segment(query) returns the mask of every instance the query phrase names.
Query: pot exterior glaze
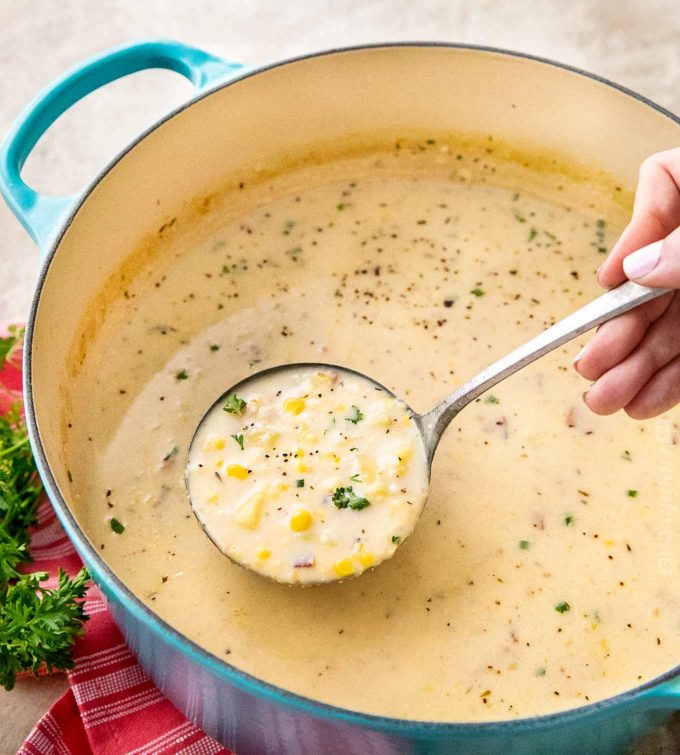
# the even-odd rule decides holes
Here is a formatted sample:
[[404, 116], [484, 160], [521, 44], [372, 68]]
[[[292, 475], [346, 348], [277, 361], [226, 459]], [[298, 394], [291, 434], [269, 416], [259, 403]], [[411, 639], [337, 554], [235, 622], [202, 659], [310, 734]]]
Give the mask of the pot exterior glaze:
[[[431, 753], [617, 753], [680, 707], [680, 667], [635, 689], [596, 704], [548, 716], [485, 724], [423, 723], [364, 715], [324, 705], [258, 681], [202, 650], [156, 616], [117, 579], [79, 527], [77, 508], [68, 500], [67, 465], [62, 437], [64, 392], [75, 361], [85, 355], [87, 336], [79, 331], [81, 319], [130, 250], [163, 225], [181, 206], [206, 200], [232, 177], [313, 148], [318, 142], [338, 142], [361, 135], [393, 135], [426, 128], [495, 139], [606, 172], [627, 189], [634, 188], [638, 165], [648, 154], [680, 144], [680, 124], [675, 117], [647, 101], [608, 82], [550, 62], [496, 50], [449, 45], [407, 44], [336, 50], [243, 73], [237, 65], [175, 42], [145, 42], [109, 52], [84, 64], [57, 81], [30, 104], [0, 147], [0, 192], [46, 255], [27, 326], [24, 373], [27, 422], [39, 469], [58, 516], [104, 594], [125, 639], [158, 686], [191, 720], [238, 753], [352, 754]], [[89, 92], [117, 78], [145, 68], [168, 68], [193, 81], [198, 96], [149, 130], [112, 163], [80, 197], [50, 198], [35, 193], [20, 177], [21, 166], [44, 131], [65, 110]]]

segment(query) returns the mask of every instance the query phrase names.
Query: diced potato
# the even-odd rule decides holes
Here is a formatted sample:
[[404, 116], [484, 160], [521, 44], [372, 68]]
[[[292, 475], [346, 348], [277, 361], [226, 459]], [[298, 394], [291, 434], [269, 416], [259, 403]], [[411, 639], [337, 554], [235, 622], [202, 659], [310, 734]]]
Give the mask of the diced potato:
[[264, 492], [260, 491], [252, 495], [240, 504], [236, 509], [233, 516], [234, 520], [239, 524], [250, 529], [254, 529], [258, 526], [265, 497]]
[[370, 485], [376, 481], [376, 465], [372, 458], [362, 455], [358, 457], [360, 469], [360, 476], [363, 482]]

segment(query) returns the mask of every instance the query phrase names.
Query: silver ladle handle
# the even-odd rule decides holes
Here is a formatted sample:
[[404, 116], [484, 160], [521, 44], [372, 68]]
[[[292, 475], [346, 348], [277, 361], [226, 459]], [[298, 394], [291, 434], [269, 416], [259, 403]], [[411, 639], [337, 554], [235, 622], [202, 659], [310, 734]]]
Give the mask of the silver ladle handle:
[[644, 303], [668, 293], [671, 289], [646, 287], [629, 281], [595, 299], [494, 363], [461, 386], [433, 409], [418, 419], [427, 445], [428, 459], [432, 459], [442, 434], [450, 423], [463, 408], [487, 390], [535, 360], [595, 327]]

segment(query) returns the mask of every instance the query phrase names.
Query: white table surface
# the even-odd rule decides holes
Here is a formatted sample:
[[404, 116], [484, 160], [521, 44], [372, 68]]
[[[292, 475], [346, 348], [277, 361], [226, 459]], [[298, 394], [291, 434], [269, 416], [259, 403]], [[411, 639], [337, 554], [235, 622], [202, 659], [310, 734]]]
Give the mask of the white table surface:
[[[325, 48], [380, 41], [433, 40], [481, 44], [528, 52], [580, 67], [626, 85], [675, 112], [680, 112], [680, 11], [677, 0], [618, 1], [508, 0], [192, 0], [35, 0], [31, 2], [0, 0], [0, 135], [4, 135], [18, 112], [35, 93], [73, 64], [108, 47], [144, 38], [176, 38], [236, 61], [254, 64]], [[73, 108], [41, 141], [26, 165], [24, 176], [37, 188], [55, 193], [74, 193], [139, 131], [189, 95], [189, 85], [180, 78], [163, 72], [148, 72], [113, 84]], [[0, 201], [0, 320], [25, 316], [37, 271], [38, 256], [33, 244], [5, 206]], [[10, 694], [0, 690], [0, 755], [14, 753], [34, 723], [65, 688], [65, 679], [22, 680]], [[680, 733], [664, 730], [644, 750], [650, 753], [680, 754]]]

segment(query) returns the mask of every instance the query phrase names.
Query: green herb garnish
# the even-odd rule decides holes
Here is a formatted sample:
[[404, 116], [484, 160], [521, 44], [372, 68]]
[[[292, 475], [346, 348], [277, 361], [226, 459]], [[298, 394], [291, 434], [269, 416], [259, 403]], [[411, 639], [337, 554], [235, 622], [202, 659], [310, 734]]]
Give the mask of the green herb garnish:
[[566, 526], [571, 526], [573, 525], [575, 520], [574, 519], [573, 515], [565, 515], [564, 520], [565, 527]]
[[237, 394], [233, 393], [228, 395], [223, 410], [228, 413], [234, 414], [241, 416], [246, 406], [246, 401], [239, 397]]
[[469, 292], [478, 298], [484, 296], [486, 292], [480, 288], [476, 287]]
[[532, 227], [529, 232], [528, 241], [531, 242], [538, 234], [538, 230], [534, 227]]
[[356, 424], [364, 419], [364, 415], [358, 407], [352, 404], [353, 413], [351, 417], [344, 418], [348, 421], [354, 424]]
[[399, 545], [401, 541], [401, 536], [395, 535], [394, 534], [391, 538], [392, 543], [396, 545]]
[[513, 210], [513, 214], [516, 220], [521, 223], [526, 223], [526, 217], [525, 217], [517, 210]]
[[535, 677], [542, 677], [546, 675], [546, 668], [544, 667], [540, 667], [539, 669], [538, 667], [534, 673]]
[[188, 379], [189, 375], [187, 371], [184, 369], [182, 369], [175, 374], [176, 379], [179, 381]]
[[530, 547], [530, 542], [527, 540], [520, 540], [519, 543], [519, 548], [523, 550], [528, 550]]
[[[90, 575], [84, 567], [72, 580], [64, 571], [59, 571], [58, 585], [51, 590], [40, 585], [48, 576], [45, 572], [20, 573], [20, 566], [31, 560], [28, 551], [30, 539], [29, 530], [36, 522], [36, 507], [42, 488], [28, 441], [26, 427], [18, 405], [14, 405], [0, 420], [0, 684], [8, 690], [13, 687], [18, 673], [25, 670], [36, 672], [44, 665], [48, 670], [64, 670], [73, 667], [70, 651], [76, 637], [82, 635], [85, 617], [82, 602]], [[21, 347], [23, 327], [11, 326], [6, 337], [0, 338], [0, 369]]]
[[488, 404], [499, 404], [500, 400], [494, 395], [490, 394], [485, 398], [484, 402]]
[[637, 497], [638, 493], [638, 491], [633, 489], [629, 489], [627, 492], [628, 497], [633, 498]]
[[234, 440], [240, 447], [243, 452], [244, 448], [244, 438], [243, 434], [233, 434], [229, 436], [234, 439]]
[[334, 492], [332, 498], [333, 502], [337, 508], [342, 509], [348, 508], [355, 510], [361, 510], [369, 506], [370, 502], [365, 498], [357, 496], [354, 492], [352, 486], [346, 487], [338, 487]]
[[565, 601], [562, 601], [555, 605], [555, 609], [558, 613], [562, 614], [566, 612], [570, 611], [571, 607], [569, 603]]
[[304, 488], [305, 486], [305, 480], [303, 479], [300, 479], [296, 480], [296, 487], [299, 488]]
[[632, 461], [632, 457], [629, 451], [628, 450], [624, 450], [620, 458], [627, 461]]
[[169, 460], [177, 454], [179, 450], [177, 446], [175, 445], [163, 458], [164, 462]]
[[117, 519], [115, 517], [110, 520], [110, 526], [112, 531], [117, 534], [121, 534], [125, 531], [125, 526]]
[[350, 480], [353, 482], [361, 483], [362, 482], [359, 477], [359, 473], [356, 473], [350, 477]]
[[215, 352], [219, 350], [220, 349], [220, 345], [216, 344], [211, 344], [209, 348], [210, 348], [210, 351]]

